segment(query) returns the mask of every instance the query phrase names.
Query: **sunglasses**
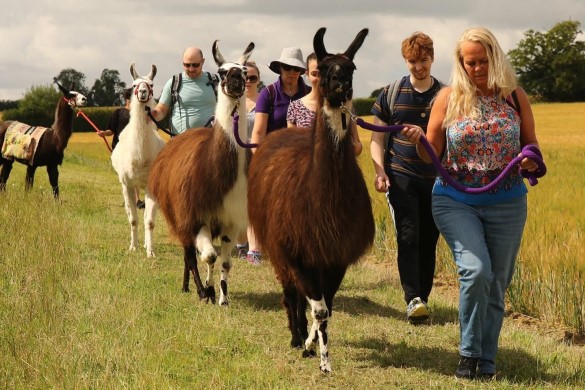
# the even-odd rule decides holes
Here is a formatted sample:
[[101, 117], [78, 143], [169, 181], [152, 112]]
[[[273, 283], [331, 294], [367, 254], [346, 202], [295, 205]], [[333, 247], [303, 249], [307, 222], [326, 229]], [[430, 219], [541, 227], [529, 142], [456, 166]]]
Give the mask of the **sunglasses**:
[[254, 75], [251, 75], [246, 77], [246, 82], [254, 83], [258, 82], [258, 76]]
[[304, 72], [304, 69], [297, 67], [288, 65], [288, 64], [281, 63], [280, 66], [282, 70], [287, 71], [292, 71], [301, 73]]
[[187, 68], [197, 68], [201, 65], [201, 61], [200, 63], [183, 63], [184, 67]]

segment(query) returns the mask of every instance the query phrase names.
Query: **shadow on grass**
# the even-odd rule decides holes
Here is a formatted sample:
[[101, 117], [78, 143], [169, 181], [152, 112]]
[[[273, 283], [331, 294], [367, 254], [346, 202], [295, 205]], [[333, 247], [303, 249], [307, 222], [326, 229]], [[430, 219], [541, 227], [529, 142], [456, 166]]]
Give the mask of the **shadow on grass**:
[[[432, 372], [454, 378], [454, 373], [457, 367], [459, 356], [458, 352], [438, 347], [421, 347], [414, 348], [403, 341], [394, 344], [378, 339], [371, 338], [347, 344], [353, 348], [364, 350], [366, 352], [355, 359], [367, 365], [383, 368], [395, 367], [400, 368], [413, 368]], [[543, 384], [556, 385], [579, 384], [582, 379], [582, 373], [566, 372], [559, 374], [552, 374], [547, 371], [547, 367], [542, 365], [535, 357], [521, 350], [505, 348], [500, 348], [497, 357], [498, 370], [496, 382], [505, 382], [517, 384]]]

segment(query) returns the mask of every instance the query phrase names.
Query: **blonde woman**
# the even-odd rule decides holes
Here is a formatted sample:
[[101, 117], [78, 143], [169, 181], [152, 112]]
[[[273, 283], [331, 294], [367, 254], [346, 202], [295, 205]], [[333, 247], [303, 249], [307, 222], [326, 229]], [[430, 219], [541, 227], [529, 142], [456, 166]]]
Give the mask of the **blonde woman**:
[[[497, 374], [495, 361], [504, 314], [506, 289], [511, 281], [527, 215], [526, 186], [517, 170], [508, 176], [491, 192], [470, 195], [457, 191], [439, 176], [433, 188], [432, 209], [436, 225], [451, 249], [458, 270], [460, 293], [459, 311], [460, 329], [460, 360], [455, 375], [461, 378], [491, 379]], [[481, 187], [494, 180], [512, 160], [520, 154], [522, 147], [530, 144], [538, 146], [532, 111], [526, 92], [516, 84], [515, 73], [493, 34], [485, 28], [471, 28], [462, 34], [456, 46], [450, 86], [441, 90], [433, 106], [427, 129], [427, 138], [437, 156], [442, 156], [442, 164], [454, 180], [467, 187]], [[429, 156], [419, 143], [422, 130], [414, 126], [403, 131], [416, 145], [422, 159], [430, 162]], [[519, 166], [532, 173], [538, 168], [534, 161], [524, 157]]]

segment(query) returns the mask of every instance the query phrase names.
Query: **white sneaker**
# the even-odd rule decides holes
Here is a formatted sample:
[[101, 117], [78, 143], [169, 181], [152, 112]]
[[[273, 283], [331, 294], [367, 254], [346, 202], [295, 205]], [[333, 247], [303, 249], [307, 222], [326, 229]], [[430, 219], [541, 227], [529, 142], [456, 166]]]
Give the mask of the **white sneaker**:
[[421, 322], [427, 320], [429, 317], [429, 313], [428, 309], [427, 304], [418, 297], [411, 300], [407, 307], [406, 315], [407, 313], [407, 319], [411, 322]]

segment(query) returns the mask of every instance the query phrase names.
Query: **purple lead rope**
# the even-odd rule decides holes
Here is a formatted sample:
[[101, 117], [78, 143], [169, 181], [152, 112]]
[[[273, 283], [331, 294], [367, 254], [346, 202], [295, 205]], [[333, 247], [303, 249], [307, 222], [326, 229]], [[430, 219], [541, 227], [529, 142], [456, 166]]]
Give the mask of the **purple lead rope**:
[[[523, 158], [529, 158], [538, 164], [538, 169], [534, 172], [530, 172], [520, 169], [521, 176], [527, 179], [532, 187], [538, 183], [538, 178], [546, 175], [546, 168], [540, 150], [534, 145], [528, 145], [523, 148], [520, 155], [514, 158], [506, 167], [495, 180], [485, 186], [476, 188], [469, 188], [462, 185], [454, 180], [445, 169], [431, 147], [427, 139], [423, 136], [420, 140], [437, 169], [446, 182], [457, 190], [464, 193], [471, 194], [478, 194], [488, 192], [496, 188], [505, 177], [510, 173], [513, 168], [521, 162]], [[379, 126], [371, 124], [358, 117], [354, 122], [362, 128], [377, 132], [397, 132], [402, 130], [406, 126], [402, 125], [384, 126]]]
[[[469, 188], [462, 185], [453, 179], [441, 164], [441, 162], [432, 149], [427, 139], [423, 136], [420, 140], [438, 171], [445, 181], [457, 190], [464, 193], [471, 194], [478, 194], [488, 192], [496, 188], [505, 177], [521, 162], [523, 158], [529, 158], [538, 164], [538, 169], [534, 172], [530, 172], [520, 169], [520, 173], [522, 177], [526, 178], [531, 186], [538, 184], [538, 179], [546, 174], [546, 168], [540, 151], [535, 145], [528, 145], [523, 148], [520, 155], [514, 158], [506, 167], [495, 180], [485, 186], [476, 188]], [[404, 125], [382, 126], [373, 125], [365, 121], [361, 118], [351, 115], [357, 125], [365, 129], [377, 132], [399, 132], [405, 127]], [[233, 125], [235, 140], [242, 148], [255, 148], [259, 144], [249, 144], [242, 141], [239, 134], [238, 125], [239, 116], [236, 114], [233, 118]]]

